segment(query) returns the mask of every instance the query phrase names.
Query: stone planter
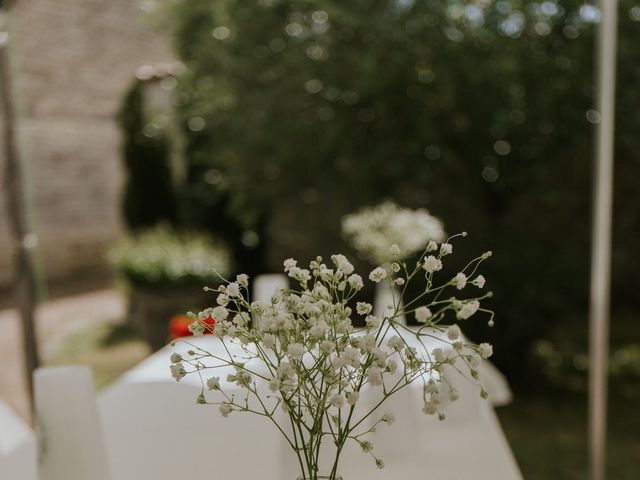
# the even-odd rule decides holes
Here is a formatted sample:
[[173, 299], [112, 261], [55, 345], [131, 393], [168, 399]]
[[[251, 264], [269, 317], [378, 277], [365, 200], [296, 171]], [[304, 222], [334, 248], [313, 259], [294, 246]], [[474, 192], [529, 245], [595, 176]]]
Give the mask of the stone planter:
[[160, 287], [156, 289], [140, 287], [131, 287], [129, 298], [129, 321], [142, 337], [151, 347], [154, 351], [158, 350], [168, 343], [168, 324], [171, 318], [176, 315], [185, 314], [188, 310], [197, 311], [205, 307], [216, 299], [198, 287]]

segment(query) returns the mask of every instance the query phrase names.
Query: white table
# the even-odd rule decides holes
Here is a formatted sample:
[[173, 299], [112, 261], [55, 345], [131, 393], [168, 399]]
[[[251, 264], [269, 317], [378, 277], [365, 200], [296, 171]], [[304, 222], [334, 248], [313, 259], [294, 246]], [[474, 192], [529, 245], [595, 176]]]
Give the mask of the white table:
[[[294, 479], [297, 475], [295, 457], [277, 431], [267, 420], [245, 413], [232, 413], [229, 418], [223, 418], [214, 406], [195, 405], [195, 399], [200, 390], [198, 375], [189, 375], [177, 383], [169, 375], [170, 355], [173, 351], [185, 351], [191, 348], [183, 344], [175, 347], [168, 346], [146, 359], [101, 395], [99, 405], [113, 480], [159, 480], [175, 478], [218, 478], [280, 480]], [[473, 478], [497, 480], [512, 480], [522, 478], [490, 404], [481, 399], [476, 388], [465, 381], [455, 380], [456, 387], [461, 393], [461, 399], [445, 407], [448, 419], [442, 422], [421, 412], [420, 381], [407, 389], [384, 405], [396, 414], [396, 423], [389, 427], [382, 425], [373, 439], [378, 455], [385, 460], [386, 468], [377, 471], [370, 457], [353, 445], [343, 453], [340, 471], [345, 480], [363, 479], [418, 478], [445, 480]], [[190, 340], [210, 351], [221, 348], [218, 339], [208, 336]], [[226, 372], [217, 371], [215, 376], [226, 377]]]

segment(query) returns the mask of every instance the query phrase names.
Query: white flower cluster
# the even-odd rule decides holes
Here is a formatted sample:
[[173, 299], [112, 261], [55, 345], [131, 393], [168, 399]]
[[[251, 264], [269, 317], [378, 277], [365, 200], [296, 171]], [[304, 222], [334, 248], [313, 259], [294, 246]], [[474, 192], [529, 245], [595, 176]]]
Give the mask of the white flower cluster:
[[387, 201], [375, 207], [366, 207], [355, 213], [347, 215], [342, 219], [342, 231], [344, 235], [361, 255], [374, 264], [378, 265], [397, 260], [405, 259], [418, 252], [423, 250], [430, 240], [440, 242], [446, 238], [442, 222], [424, 209], [414, 210], [400, 207], [395, 203]]
[[[413, 300], [400, 302], [381, 317], [372, 315], [372, 304], [355, 301], [355, 295], [364, 287], [364, 281], [344, 255], [333, 255], [327, 264], [319, 256], [304, 269], [292, 258], [284, 262], [284, 272], [298, 284], [299, 288], [279, 291], [267, 302], [249, 302], [248, 297], [249, 278], [244, 274], [217, 288], [217, 306], [189, 316], [195, 320], [190, 329], [197, 335], [202, 334], [207, 325], [203, 322], [211, 316], [216, 320], [214, 334], [225, 346], [228, 357], [212, 354], [200, 348], [191, 350], [188, 357], [177, 354], [171, 356], [171, 373], [177, 381], [191, 373], [199, 374], [204, 385], [197, 402], [218, 404], [222, 415], [227, 416], [236, 411], [253, 412], [276, 421], [275, 412], [279, 408], [285, 411], [292, 424], [301, 428], [278, 427], [298, 456], [303, 474], [317, 467], [319, 444], [323, 437], [329, 437], [336, 448], [336, 463], [345, 440], [354, 439], [379, 467], [385, 465], [373, 452], [373, 445], [362, 437], [381, 423], [392, 424], [394, 415], [388, 411], [368, 430], [356, 435], [351, 430], [371, 415], [383, 401], [416, 380], [423, 383], [425, 413], [444, 417], [440, 410], [440, 377], [445, 365], [455, 364], [457, 370], [465, 369], [476, 379], [478, 363], [493, 352], [488, 344], [474, 345], [465, 343], [459, 325], [446, 323], [448, 319], [466, 320], [480, 310], [492, 316], [491, 311], [481, 308], [480, 301], [491, 294], [462, 299], [453, 296], [446, 300], [439, 299], [443, 289], [450, 289], [453, 295], [472, 284], [481, 289], [485, 278], [474, 273], [487, 254], [472, 260], [464, 271], [436, 286], [434, 278], [442, 268], [443, 257], [452, 253], [452, 244], [430, 242], [412, 273], [396, 267], [397, 263], [375, 268], [367, 277], [373, 282], [386, 281], [398, 285], [423, 275], [426, 282], [425, 291]], [[382, 399], [370, 409], [354, 414], [361, 392], [367, 386]], [[224, 385], [217, 376], [205, 377], [205, 369], [229, 366], [234, 373], [228, 375]], [[395, 319], [412, 312], [421, 326], [415, 331]], [[442, 347], [424, 344], [423, 339], [433, 337], [434, 329], [444, 333]], [[352, 321], [355, 316], [364, 317], [365, 326], [356, 330]], [[331, 424], [320, 430], [326, 419]], [[234, 395], [226, 392], [233, 387]], [[458, 395], [450, 392], [451, 400]]]

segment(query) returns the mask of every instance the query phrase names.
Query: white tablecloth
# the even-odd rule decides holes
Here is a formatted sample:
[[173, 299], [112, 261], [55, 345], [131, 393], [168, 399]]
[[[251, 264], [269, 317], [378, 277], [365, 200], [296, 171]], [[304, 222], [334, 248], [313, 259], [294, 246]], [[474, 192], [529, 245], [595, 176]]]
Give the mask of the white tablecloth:
[[[170, 354], [175, 351], [186, 352], [190, 347], [183, 343], [173, 347], [167, 346], [127, 373], [101, 396], [99, 403], [110, 461], [113, 480], [158, 480], [187, 477], [280, 480], [294, 479], [297, 475], [295, 456], [278, 432], [266, 419], [247, 413], [233, 413], [227, 418], [222, 417], [215, 406], [194, 404], [201, 385], [197, 375], [188, 376], [177, 383], [169, 376]], [[479, 479], [508, 480], [521, 478], [490, 403], [481, 399], [477, 388], [460, 378], [450, 377], [461, 394], [460, 400], [444, 407], [448, 419], [442, 422], [421, 412], [421, 383], [417, 382], [390, 400], [381, 411], [393, 410], [397, 422], [390, 426], [380, 425], [373, 439], [376, 454], [386, 462], [385, 470], [376, 470], [371, 458], [352, 445], [344, 451], [339, 471], [346, 480], [362, 479], [417, 478], [444, 480]], [[210, 351], [221, 348], [219, 340], [210, 336], [190, 340]], [[225, 379], [227, 372], [216, 371], [215, 375]], [[368, 394], [364, 391], [360, 400], [367, 402]]]

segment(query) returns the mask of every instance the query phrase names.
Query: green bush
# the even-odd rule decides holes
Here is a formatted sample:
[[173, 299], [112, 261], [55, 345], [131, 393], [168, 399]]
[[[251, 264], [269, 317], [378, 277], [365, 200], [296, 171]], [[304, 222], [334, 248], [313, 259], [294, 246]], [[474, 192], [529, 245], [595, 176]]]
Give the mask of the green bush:
[[[211, 218], [206, 212], [224, 210], [226, 216], [269, 240], [271, 267], [284, 256], [345, 250], [339, 231], [341, 215], [389, 197], [410, 208], [425, 207], [444, 220], [447, 232], [470, 231], [468, 250], [496, 252], [487, 266], [488, 287], [496, 292], [492, 306], [499, 314], [492, 333], [498, 364], [508, 372], [520, 371], [532, 341], [573, 313], [587, 309], [590, 207], [592, 175], [593, 88], [594, 24], [599, 14], [597, 9], [578, 0], [536, 2], [520, 0], [480, 2], [421, 0], [193, 0], [165, 2], [165, 31], [170, 33], [186, 70], [177, 87], [176, 104], [188, 133], [189, 189], [195, 218]], [[618, 304], [633, 301], [632, 280], [639, 257], [633, 241], [640, 228], [636, 183], [640, 175], [639, 97], [640, 63], [638, 12], [632, 0], [621, 1], [619, 71], [614, 277], [614, 299]]]

